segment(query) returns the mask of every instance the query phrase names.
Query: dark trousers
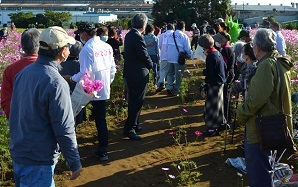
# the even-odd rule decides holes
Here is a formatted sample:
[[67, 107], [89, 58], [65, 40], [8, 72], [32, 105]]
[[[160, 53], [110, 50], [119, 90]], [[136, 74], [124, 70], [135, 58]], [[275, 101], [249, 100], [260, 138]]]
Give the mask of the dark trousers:
[[276, 155], [276, 151], [263, 151], [260, 149], [260, 145], [259, 143], [251, 144], [247, 144], [247, 140], [245, 136], [244, 143], [245, 153], [246, 169], [249, 181], [249, 186], [252, 187], [274, 187], [273, 180], [274, 171], [273, 168], [274, 162]]
[[230, 88], [230, 84], [225, 83], [224, 86], [223, 96], [224, 100], [224, 116], [226, 120], [227, 123], [230, 124], [231, 124], [231, 117], [230, 102], [230, 95], [228, 93], [228, 89]]
[[198, 42], [198, 38], [193, 38], [191, 41], [191, 48], [192, 50], [194, 46], [194, 50], [196, 50]]
[[97, 153], [100, 155], [100, 154], [104, 154], [107, 153], [108, 141], [108, 130], [106, 122], [106, 100], [100, 100], [96, 101], [91, 101], [92, 107], [92, 115], [94, 118], [96, 125], [98, 136], [98, 138], [99, 144]]
[[133, 126], [137, 126], [138, 124], [138, 120], [141, 110], [145, 97], [147, 83], [143, 83], [131, 82], [127, 81], [128, 93], [129, 100], [128, 101], [128, 116], [124, 127], [124, 131], [125, 133], [133, 130]]

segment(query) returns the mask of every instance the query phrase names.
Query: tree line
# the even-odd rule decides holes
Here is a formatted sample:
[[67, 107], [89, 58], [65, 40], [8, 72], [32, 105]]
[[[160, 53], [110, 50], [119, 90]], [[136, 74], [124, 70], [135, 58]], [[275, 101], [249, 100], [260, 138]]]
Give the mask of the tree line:
[[23, 12], [13, 13], [9, 14], [11, 20], [17, 27], [24, 28], [33, 28], [31, 27], [46, 28], [52, 26], [58, 26], [62, 27], [69, 26], [72, 16], [70, 12], [56, 12], [48, 10], [45, 10], [45, 13], [39, 13], [35, 15], [31, 12]]
[[[193, 23], [201, 24], [205, 20], [211, 23], [216, 19], [220, 17], [224, 18], [228, 15], [233, 15], [234, 13], [231, 7], [231, 0], [153, 0], [154, 4], [152, 10], [153, 21], [154, 25], [161, 26], [163, 22], [169, 23], [174, 21], [172, 20], [181, 21], [185, 21], [186, 25], [189, 26]], [[70, 23], [72, 16], [70, 12], [56, 12], [48, 10], [45, 10], [45, 13], [39, 13], [35, 15], [31, 12], [23, 12], [13, 13], [9, 14], [11, 21], [14, 22], [17, 27], [24, 28], [29, 28], [33, 27], [46, 28], [55, 25], [63, 27], [68, 27], [72, 28], [75, 27], [76, 23]], [[125, 30], [131, 26], [129, 24], [130, 18], [126, 18], [120, 19], [114, 22], [108, 22], [104, 25], [111, 25], [116, 26], [121, 25]], [[93, 23], [97, 26], [99, 26], [102, 24], [97, 23]]]
[[152, 10], [152, 15], [154, 18], [154, 24], [158, 25], [162, 25], [163, 22], [171, 23], [173, 20], [180, 21], [185, 21], [186, 25], [190, 25], [193, 23], [201, 24], [205, 19], [211, 24], [215, 19], [220, 18], [224, 18], [228, 15], [233, 15], [234, 13], [231, 6], [231, 0], [154, 0], [154, 4]]

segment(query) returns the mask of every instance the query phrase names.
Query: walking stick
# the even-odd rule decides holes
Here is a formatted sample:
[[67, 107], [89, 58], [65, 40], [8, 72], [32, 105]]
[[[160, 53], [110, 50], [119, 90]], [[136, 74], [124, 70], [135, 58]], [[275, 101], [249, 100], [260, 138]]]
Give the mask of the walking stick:
[[[225, 128], [224, 143], [224, 148], [223, 153], [227, 152], [226, 151], [227, 137], [227, 133], [229, 124], [228, 123], [228, 119], [226, 119]], [[231, 93], [229, 91], [228, 93], [228, 97], [227, 112], [227, 116], [229, 116], [229, 112], [230, 100]]]
[[[236, 116], [237, 118], [236, 113], [236, 112], [238, 104], [238, 99], [236, 101], [235, 111], [234, 118], [234, 120], [232, 130], [231, 144], [233, 144], [233, 139], [235, 131], [236, 121]], [[239, 96], [238, 94], [238, 97], [236, 98], [240, 97]]]

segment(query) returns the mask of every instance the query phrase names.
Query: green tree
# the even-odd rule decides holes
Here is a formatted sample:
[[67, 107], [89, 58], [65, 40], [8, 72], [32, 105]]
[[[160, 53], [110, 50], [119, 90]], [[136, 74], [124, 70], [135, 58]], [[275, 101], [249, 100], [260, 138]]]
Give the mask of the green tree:
[[55, 12], [47, 10], [46, 9], [45, 14], [40, 13], [35, 15], [31, 12], [23, 12], [13, 13], [9, 14], [11, 21], [14, 22], [17, 27], [22, 28], [29, 28], [34, 27], [37, 23], [40, 28], [54, 26], [59, 26], [64, 27], [69, 25], [72, 18], [72, 16], [70, 12]]
[[28, 28], [29, 23], [30, 24], [31, 24], [35, 23], [33, 22], [35, 17], [33, 13], [31, 12], [20, 12], [16, 13], [11, 13], [7, 15], [10, 16], [11, 21], [15, 23], [16, 26], [20, 28]]
[[46, 21], [45, 25], [47, 26], [45, 27], [55, 26], [53, 25], [63, 27], [68, 25], [71, 23], [69, 23], [72, 17], [71, 13], [69, 12], [55, 12], [48, 10], [46, 10], [45, 13]]
[[171, 22], [174, 20], [181, 21], [185, 21], [187, 26], [189, 26], [193, 23], [202, 23], [203, 20], [207, 20], [211, 23], [216, 19], [220, 17], [225, 18], [226, 15], [231, 15], [232, 11], [230, 4], [231, 4], [231, 0], [155, 0], [152, 11], [152, 14], [154, 18], [154, 24], [160, 25], [164, 22]]

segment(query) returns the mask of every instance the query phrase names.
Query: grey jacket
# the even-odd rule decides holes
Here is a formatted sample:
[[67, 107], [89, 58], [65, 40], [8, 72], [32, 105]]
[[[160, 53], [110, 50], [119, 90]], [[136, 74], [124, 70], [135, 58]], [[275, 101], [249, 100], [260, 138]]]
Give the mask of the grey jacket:
[[58, 72], [59, 64], [51, 59], [40, 55], [35, 63], [31, 64], [18, 73], [15, 78], [11, 103], [11, 113], [9, 121], [10, 129], [10, 150], [13, 161], [27, 165], [52, 165], [57, 162], [61, 150], [70, 167], [71, 171], [77, 171], [81, 166], [80, 159], [74, 125], [75, 125], [68, 84]]

